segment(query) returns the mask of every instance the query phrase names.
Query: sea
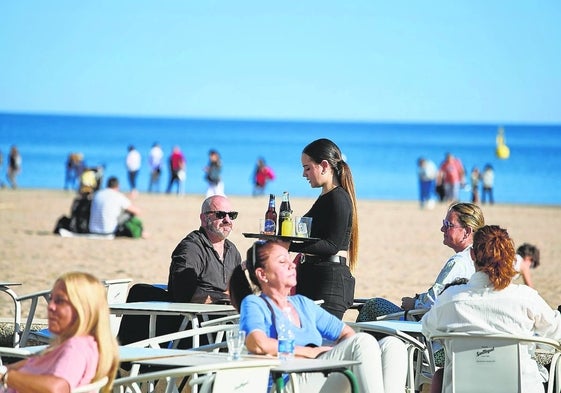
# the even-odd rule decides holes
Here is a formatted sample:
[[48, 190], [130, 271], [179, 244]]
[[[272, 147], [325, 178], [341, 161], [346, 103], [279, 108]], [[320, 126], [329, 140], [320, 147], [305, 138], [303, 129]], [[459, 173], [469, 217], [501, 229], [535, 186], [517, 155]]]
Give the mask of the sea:
[[[213, 148], [220, 153], [223, 165], [223, 178], [226, 195], [252, 195], [252, 178], [257, 159], [262, 156], [277, 176], [267, 187], [267, 192], [280, 196], [285, 190], [295, 197], [317, 197], [320, 190], [311, 188], [302, 176], [301, 151], [308, 143], [319, 138], [330, 138], [340, 147], [352, 171], [358, 199], [418, 201], [417, 159], [424, 156], [439, 165], [448, 151], [460, 159], [468, 174], [475, 166], [482, 170], [486, 164], [491, 164], [495, 171], [494, 197], [496, 204], [561, 205], [561, 125], [503, 124], [448, 124], [316, 121], [291, 121], [89, 116], [7, 113], [0, 113], [0, 150], [4, 158], [0, 172], [4, 184], [9, 148], [16, 144], [22, 157], [22, 170], [18, 178], [18, 187], [32, 189], [63, 189], [67, 156], [73, 152], [83, 154], [87, 167], [103, 166], [105, 176], [118, 176], [122, 191], [128, 191], [125, 162], [128, 146], [133, 144], [144, 158], [137, 185], [139, 192], [147, 191], [149, 179], [147, 155], [154, 142], [159, 142], [168, 158], [174, 145], [180, 146], [187, 159], [186, 193], [204, 195], [207, 189], [203, 168], [208, 164], [208, 151]], [[503, 127], [505, 140], [510, 152], [509, 158], [503, 159], [496, 156], [496, 140], [499, 127]], [[469, 182], [460, 194], [461, 201], [470, 201]], [[169, 177], [167, 167], [163, 174], [161, 193], [165, 190]]]

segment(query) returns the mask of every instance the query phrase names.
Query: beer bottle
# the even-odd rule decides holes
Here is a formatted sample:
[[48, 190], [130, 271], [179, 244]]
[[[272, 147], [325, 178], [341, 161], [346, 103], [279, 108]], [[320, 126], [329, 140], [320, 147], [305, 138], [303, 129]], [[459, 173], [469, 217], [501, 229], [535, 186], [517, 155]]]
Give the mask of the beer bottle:
[[289, 194], [286, 190], [285, 192], [283, 192], [282, 200], [279, 212], [279, 227], [278, 234], [284, 236], [293, 236], [292, 211], [290, 205], [289, 198]]
[[273, 235], [276, 233], [277, 223], [277, 216], [275, 204], [275, 195], [270, 193], [268, 208], [265, 214], [264, 234]]

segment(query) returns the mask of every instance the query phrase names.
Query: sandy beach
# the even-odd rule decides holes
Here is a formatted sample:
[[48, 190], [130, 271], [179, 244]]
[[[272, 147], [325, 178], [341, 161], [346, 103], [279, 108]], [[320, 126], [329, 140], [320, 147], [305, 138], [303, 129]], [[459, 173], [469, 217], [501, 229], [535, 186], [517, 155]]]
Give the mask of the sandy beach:
[[[71, 270], [89, 271], [102, 279], [108, 278], [131, 277], [134, 283], [166, 283], [171, 252], [179, 241], [189, 232], [199, 226], [199, 213], [203, 195], [190, 195], [140, 194], [135, 201], [143, 210], [142, 219], [151, 238], [143, 240], [124, 239], [108, 240], [96, 240], [81, 238], [63, 238], [52, 233], [56, 220], [63, 215], [68, 215], [74, 193], [50, 190], [0, 190], [0, 281], [23, 283], [14, 289], [21, 294], [49, 288], [60, 273]], [[421, 210], [416, 202], [404, 202], [359, 200], [360, 260], [356, 272], [356, 297], [384, 297], [399, 304], [401, 297], [425, 291], [435, 278], [442, 265], [454, 251], [442, 244], [441, 222], [446, 213], [447, 205], [437, 204], [433, 210]], [[482, 206], [487, 224], [497, 224], [505, 227], [518, 245], [524, 242], [535, 243], [541, 249], [541, 266], [532, 271], [535, 287], [550, 305], [556, 308], [561, 302], [559, 288], [561, 273], [556, 263], [561, 257], [561, 236], [557, 230], [561, 221], [561, 208], [557, 206], [498, 205]], [[230, 237], [243, 255], [253, 241], [244, 237], [241, 233], [257, 231], [258, 221], [264, 214], [267, 207], [268, 197], [231, 197], [234, 209], [240, 212]], [[303, 214], [311, 205], [314, 199], [290, 198], [294, 214]], [[14, 308], [6, 296], [0, 296], [0, 317], [11, 317]], [[354, 320], [356, 313], [350, 310], [345, 316], [345, 320]]]

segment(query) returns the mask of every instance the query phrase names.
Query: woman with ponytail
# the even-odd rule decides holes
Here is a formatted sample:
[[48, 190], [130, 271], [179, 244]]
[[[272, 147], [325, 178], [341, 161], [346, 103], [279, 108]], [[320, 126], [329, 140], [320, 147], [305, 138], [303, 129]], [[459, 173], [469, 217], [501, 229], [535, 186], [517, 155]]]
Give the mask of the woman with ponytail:
[[346, 162], [338, 146], [329, 139], [318, 139], [307, 145], [303, 150], [301, 157], [303, 175], [313, 188], [321, 188], [321, 193], [308, 212], [304, 216], [313, 218], [310, 237], [320, 238], [317, 243], [291, 244], [290, 251], [301, 253], [297, 259], [299, 280], [296, 292], [315, 300], [324, 300], [322, 307], [341, 320], [346, 310], [353, 304], [355, 280], [352, 274], [358, 263], [358, 229], [357, 206], [353, 179], [350, 167]]

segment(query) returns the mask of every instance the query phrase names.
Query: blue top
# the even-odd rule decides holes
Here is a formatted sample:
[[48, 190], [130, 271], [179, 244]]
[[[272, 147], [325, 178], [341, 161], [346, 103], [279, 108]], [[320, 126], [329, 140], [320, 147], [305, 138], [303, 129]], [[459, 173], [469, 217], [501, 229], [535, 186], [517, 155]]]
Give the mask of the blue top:
[[[330, 341], [336, 341], [339, 337], [345, 325], [342, 321], [326, 311], [307, 297], [300, 295], [294, 295], [287, 298], [297, 311], [300, 319], [301, 327], [292, 324], [292, 329], [295, 335], [295, 344], [299, 346], [304, 346], [311, 344], [318, 346], [322, 345], [324, 339]], [[277, 338], [277, 331], [273, 326], [273, 322], [270, 310], [266, 303], [267, 300], [274, 311], [277, 324], [284, 317], [281, 309], [277, 307], [275, 303], [264, 295], [259, 296], [253, 295], [249, 295], [242, 300], [240, 311], [240, 329], [245, 331], [247, 335], [256, 330], [263, 331], [269, 338]]]

